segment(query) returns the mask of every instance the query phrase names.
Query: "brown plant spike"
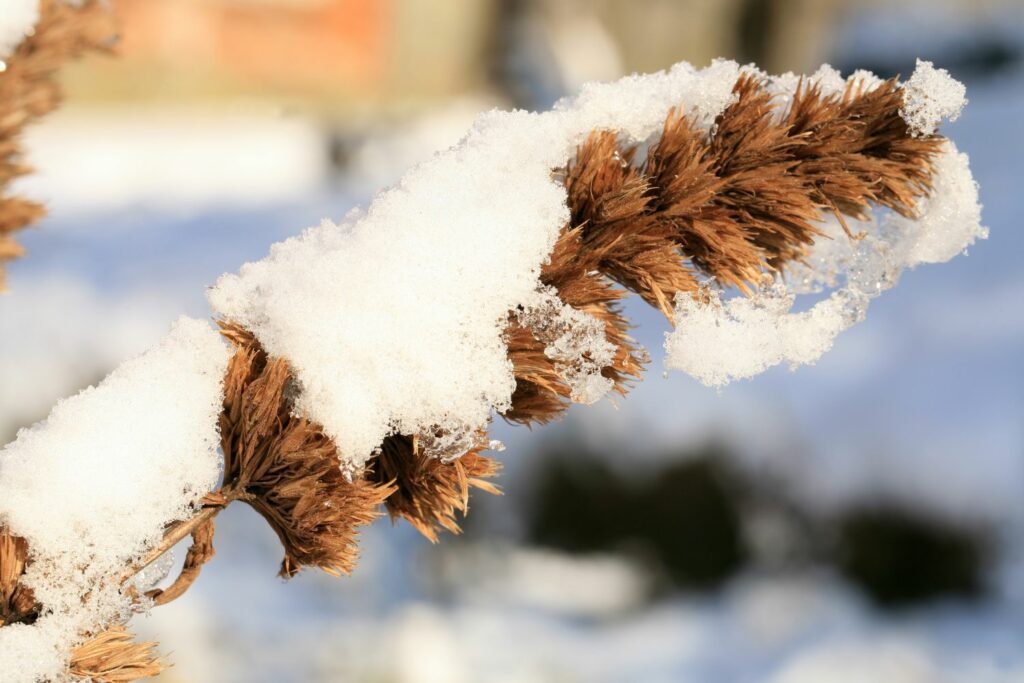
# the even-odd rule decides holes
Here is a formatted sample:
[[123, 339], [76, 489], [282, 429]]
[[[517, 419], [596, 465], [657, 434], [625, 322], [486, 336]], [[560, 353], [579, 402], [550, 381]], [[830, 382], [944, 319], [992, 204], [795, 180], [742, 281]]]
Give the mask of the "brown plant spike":
[[304, 565], [313, 565], [333, 575], [351, 572], [359, 550], [356, 543], [357, 528], [370, 523], [379, 515], [378, 507], [394, 489], [386, 483], [375, 483], [363, 477], [350, 481], [343, 476], [335, 444], [315, 423], [293, 415], [286, 393], [292, 376], [285, 360], [269, 357], [251, 334], [237, 325], [221, 323], [223, 334], [237, 346], [225, 376], [224, 408], [219, 422], [225, 460], [223, 497], [242, 500], [259, 512], [276, 532], [286, 551], [279, 574], [291, 578]]
[[717, 118], [712, 135], [699, 131], [683, 112], [669, 112], [663, 131], [639, 166], [634, 163], [635, 149], [618, 144], [613, 133], [596, 130], [578, 151], [565, 176], [572, 222], [563, 238], [573, 230], [582, 230], [579, 249], [596, 253], [590, 256], [570, 251], [570, 259], [595, 264], [597, 270], [660, 309], [671, 319], [671, 303], [676, 293], [696, 291], [695, 271], [748, 292], [769, 274], [802, 257], [821, 232], [815, 225], [827, 212], [861, 219], [873, 202], [910, 215], [918, 199], [931, 191], [932, 158], [940, 151], [941, 136], [911, 137], [899, 112], [903, 97], [895, 78], [868, 90], [855, 81], [840, 95], [824, 95], [817, 84], [802, 83], [788, 108], [783, 112], [758, 76], [742, 75], [733, 88], [737, 99]]
[[43, 205], [8, 193], [8, 187], [12, 180], [31, 171], [22, 158], [20, 133], [27, 124], [51, 111], [59, 104], [60, 92], [55, 76], [59, 66], [89, 50], [109, 50], [116, 34], [112, 17], [103, 0], [88, 0], [79, 7], [57, 0], [41, 0], [40, 18], [32, 35], [27, 36], [8, 59], [0, 62], [5, 68], [0, 68], [0, 291], [4, 290], [4, 263], [22, 255], [23, 249], [14, 239], [14, 233], [38, 221], [45, 213]]
[[98, 683], [125, 683], [159, 675], [165, 668], [164, 662], [154, 653], [155, 643], [149, 642], [137, 643], [131, 634], [122, 626], [113, 626], [73, 650], [69, 670], [71, 675]]

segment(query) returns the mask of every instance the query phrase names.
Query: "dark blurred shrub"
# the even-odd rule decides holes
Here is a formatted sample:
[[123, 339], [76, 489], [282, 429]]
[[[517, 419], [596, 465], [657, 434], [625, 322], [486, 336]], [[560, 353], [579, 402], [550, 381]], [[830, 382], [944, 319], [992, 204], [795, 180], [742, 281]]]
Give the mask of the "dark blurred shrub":
[[880, 604], [895, 607], [921, 603], [947, 596], [971, 597], [979, 595], [984, 588], [983, 575], [989, 559], [988, 543], [983, 533], [958, 527], [892, 506], [867, 508], [848, 513], [839, 523], [837, 563], [843, 574]]
[[713, 447], [645, 473], [621, 473], [608, 466], [605, 459], [587, 453], [555, 454], [544, 458], [536, 476], [539, 489], [526, 526], [529, 542], [573, 552], [619, 552], [638, 558], [678, 587], [700, 589], [713, 588], [741, 568], [745, 559], [739, 508], [729, 485], [730, 479]]

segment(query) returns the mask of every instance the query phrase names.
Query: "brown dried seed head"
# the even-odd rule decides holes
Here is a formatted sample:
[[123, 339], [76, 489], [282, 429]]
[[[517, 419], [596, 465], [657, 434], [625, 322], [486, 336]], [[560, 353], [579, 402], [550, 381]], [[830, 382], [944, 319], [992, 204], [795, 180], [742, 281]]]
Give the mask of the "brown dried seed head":
[[[931, 158], [938, 152], [939, 138], [911, 139], [899, 114], [901, 94], [894, 80], [869, 90], [852, 84], [844, 94], [825, 96], [816, 84], [802, 84], [784, 112], [759, 77], [744, 74], [735, 85], [736, 100], [723, 111], [710, 134], [697, 129], [682, 110], [669, 112], [661, 135], [638, 165], [635, 148], [621, 145], [613, 132], [594, 131], [563, 171], [571, 216], [541, 273], [541, 282], [555, 289], [563, 302], [600, 319], [617, 352], [613, 363], [602, 371], [621, 395], [639, 375], [647, 358], [628, 336], [628, 324], [616, 308], [624, 294], [614, 283], [640, 295], [671, 318], [675, 295], [698, 292], [695, 271], [750, 293], [770, 273], [802, 258], [821, 232], [816, 224], [826, 212], [861, 217], [872, 202], [907, 214], [930, 188]], [[225, 324], [223, 333], [238, 346], [225, 381], [226, 395], [222, 424], [228, 488], [234, 487], [273, 524], [286, 547], [285, 574], [304, 562], [343, 571], [352, 564], [354, 525], [373, 519], [373, 506], [385, 497], [392, 517], [404, 517], [434, 541], [440, 528], [458, 531], [455, 515], [466, 510], [470, 482], [485, 489], [497, 466], [475, 449], [450, 464], [424, 457], [411, 436], [388, 437], [367, 478], [350, 483], [338, 476], [335, 447], [318, 426], [289, 415], [286, 396], [291, 374], [285, 360], [269, 358], [245, 329]], [[505, 332], [516, 385], [505, 420], [527, 424], [547, 422], [560, 416], [570, 403], [571, 389], [535, 331], [511, 315]]]
[[869, 89], [855, 81], [842, 93], [826, 96], [816, 83], [802, 83], [784, 112], [760, 78], [744, 73], [733, 87], [737, 98], [719, 115], [711, 134], [698, 129], [682, 110], [669, 112], [660, 138], [651, 145], [641, 166], [634, 166], [635, 148], [621, 146], [612, 132], [594, 131], [564, 172], [572, 224], [564, 232], [546, 270], [562, 291], [594, 270], [636, 293], [671, 317], [671, 304], [677, 292], [697, 292], [694, 270], [749, 293], [768, 272], [783, 270], [788, 263], [801, 259], [821, 233], [817, 225], [825, 213], [863, 218], [870, 204], [879, 204], [910, 216], [917, 201], [931, 190], [932, 160], [941, 146], [941, 137], [912, 138], [900, 114], [902, 92], [894, 79]]
[[267, 520], [280, 538], [285, 551], [280, 574], [290, 578], [304, 565], [312, 565], [332, 574], [349, 573], [354, 567], [358, 551], [356, 542], [358, 527], [371, 523], [379, 514], [379, 506], [393, 489], [385, 483], [375, 483], [359, 477], [350, 482], [342, 473], [336, 446], [319, 425], [292, 414], [286, 393], [292, 375], [285, 360], [268, 357], [252, 334], [236, 324], [221, 323], [223, 334], [237, 346], [225, 376], [225, 393], [220, 425], [225, 464], [224, 494], [245, 501]]

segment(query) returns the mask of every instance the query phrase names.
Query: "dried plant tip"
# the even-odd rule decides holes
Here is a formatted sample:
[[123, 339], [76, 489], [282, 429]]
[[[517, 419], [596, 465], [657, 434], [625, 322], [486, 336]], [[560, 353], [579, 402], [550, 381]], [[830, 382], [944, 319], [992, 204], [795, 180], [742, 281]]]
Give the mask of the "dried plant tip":
[[28, 563], [28, 543], [23, 539], [10, 534], [0, 526], [0, 626], [15, 623], [32, 622], [40, 609], [31, 590], [20, 584], [20, 580]]
[[348, 479], [342, 472], [336, 446], [317, 424], [293, 415], [287, 397], [291, 374], [286, 361], [268, 356], [251, 333], [237, 325], [221, 323], [222, 333], [237, 346], [225, 376], [224, 406], [220, 424], [225, 467], [223, 495], [245, 501], [268, 521], [280, 539], [286, 553], [279, 574], [290, 578], [304, 565], [312, 565], [334, 575], [352, 572], [358, 552], [356, 541], [358, 527], [371, 523], [379, 514], [379, 506], [394, 488], [360, 478]]
[[7, 194], [9, 182], [31, 170], [23, 163], [19, 137], [25, 125], [53, 110], [59, 103], [60, 93], [55, 76], [57, 68], [86, 51], [107, 49], [112, 45], [115, 35], [114, 21], [104, 0], [87, 0], [81, 3], [72, 3], [59, 0], [41, 0], [40, 19], [33, 32], [25, 38], [13, 54], [2, 62], [5, 68], [0, 71], [0, 292], [4, 289], [4, 263], [21, 255], [24, 251], [14, 240], [14, 233], [38, 221], [46, 213], [41, 204]]
[[159, 675], [166, 667], [155, 651], [156, 643], [149, 642], [137, 643], [129, 632], [122, 626], [114, 626], [96, 636], [72, 651], [69, 673], [73, 676], [98, 683], [126, 683]]
[[373, 460], [372, 471], [366, 476], [382, 485], [391, 484], [395, 489], [385, 502], [392, 521], [403, 517], [431, 542], [438, 541], [438, 533], [442, 528], [458, 535], [461, 530], [456, 521], [456, 513], [467, 514], [469, 507], [470, 488], [476, 488], [497, 495], [501, 491], [488, 480], [497, 475], [501, 467], [495, 460], [480, 454], [481, 448], [477, 448], [448, 463], [424, 455], [417, 447], [412, 437], [397, 435], [386, 438], [377, 457]]
[[[672, 303], [677, 292], [697, 293], [694, 271], [751, 294], [767, 274], [802, 258], [821, 232], [817, 225], [826, 213], [863, 219], [871, 204], [880, 204], [908, 216], [931, 188], [932, 162], [941, 149], [942, 137], [912, 137], [900, 113], [904, 93], [895, 79], [868, 89], [852, 81], [842, 93], [826, 95], [817, 83], [801, 83], [786, 110], [782, 112], [761, 77], [743, 73], [734, 86], [735, 100], [720, 114], [711, 133], [704, 132], [681, 111], [669, 111], [660, 138], [651, 145], [641, 165], [635, 164], [636, 149], [621, 145], [611, 131], [595, 131], [579, 149], [564, 174], [571, 219], [542, 274], [542, 280], [568, 293], [594, 271], [644, 298], [672, 320]], [[556, 414], [551, 399], [544, 408], [546, 417]], [[534, 404], [536, 391], [526, 393]]]

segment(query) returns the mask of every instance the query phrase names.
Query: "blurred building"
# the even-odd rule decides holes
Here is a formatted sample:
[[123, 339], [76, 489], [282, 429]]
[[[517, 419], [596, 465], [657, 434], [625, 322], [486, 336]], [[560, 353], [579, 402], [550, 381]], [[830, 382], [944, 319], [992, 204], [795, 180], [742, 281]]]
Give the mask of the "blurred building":
[[[720, 56], [759, 64], [771, 72], [812, 70], [828, 57], [837, 23], [874, 5], [893, 5], [882, 0], [636, 0], [627, 3], [610, 0], [448, 0], [427, 3], [416, 0], [115, 0], [123, 31], [122, 60], [94, 61], [72, 72], [74, 97], [105, 100], [222, 100], [230, 98], [275, 98], [339, 112], [404, 108], [489, 88], [507, 92], [516, 104], [546, 106], [552, 97], [592, 78], [613, 78], [632, 71], [650, 72], [684, 59], [700, 65]], [[980, 14], [1006, 4], [1008, 0], [944, 0], [928, 3], [931, 10]]]

